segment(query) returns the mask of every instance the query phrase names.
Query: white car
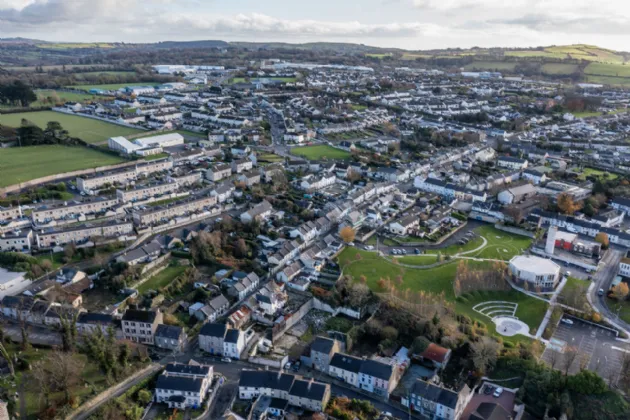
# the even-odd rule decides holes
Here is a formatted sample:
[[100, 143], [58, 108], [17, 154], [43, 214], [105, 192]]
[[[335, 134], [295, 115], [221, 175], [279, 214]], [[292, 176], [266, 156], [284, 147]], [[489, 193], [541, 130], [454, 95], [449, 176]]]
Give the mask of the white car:
[[502, 387], [499, 387], [494, 391], [493, 396], [498, 398], [499, 397], [500, 397], [504, 390]]
[[227, 363], [231, 363], [232, 361], [231, 359], [227, 357], [224, 357], [220, 360], [223, 362]]
[[373, 250], [374, 248], [374, 246], [370, 245], [365, 246], [365, 249], [368, 250]]
[[571, 320], [566, 318], [562, 318], [564, 319], [561, 319], [561, 322], [568, 325], [572, 325], [575, 323]]

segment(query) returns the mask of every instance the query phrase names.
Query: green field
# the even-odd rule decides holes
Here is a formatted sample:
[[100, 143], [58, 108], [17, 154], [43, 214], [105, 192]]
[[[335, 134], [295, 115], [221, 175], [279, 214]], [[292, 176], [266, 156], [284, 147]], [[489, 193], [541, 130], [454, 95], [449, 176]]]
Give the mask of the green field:
[[69, 88], [88, 91], [92, 89], [109, 90], [119, 90], [119, 89], [131, 86], [154, 86], [157, 84], [154, 82], [135, 82], [131, 83], [104, 84], [99, 85], [97, 84], [82, 84], [70, 86], [67, 87]]
[[584, 74], [605, 76], [624, 77], [630, 77], [630, 65], [626, 65], [607, 63], [589, 63], [584, 70]]
[[114, 44], [106, 43], [44, 43], [36, 45], [38, 48], [47, 49], [53, 49], [64, 50], [73, 49], [100, 48], [107, 49], [114, 48]]
[[160, 272], [138, 287], [138, 293], [142, 294], [149, 290], [157, 290], [168, 285], [186, 270], [186, 267], [182, 266], [172, 266], [166, 268]]
[[317, 160], [325, 158], [330, 159], [350, 159], [351, 155], [350, 153], [343, 150], [337, 149], [327, 145], [315, 145], [309, 146], [298, 147], [291, 149], [291, 153], [295, 155], [301, 156], [307, 159], [312, 160]]
[[607, 76], [591, 75], [587, 75], [586, 78], [588, 83], [601, 84], [615, 86], [619, 86], [623, 87], [630, 86], [630, 77], [621, 77]]
[[135, 71], [92, 71], [88, 72], [74, 73], [75, 78], [80, 78], [83, 76], [126, 76], [130, 75], [135, 74]]
[[579, 70], [579, 66], [576, 64], [552, 63], [546, 63], [541, 66], [541, 70], [543, 74], [554, 75], [571, 75]]
[[584, 168], [578, 179], [584, 181], [588, 177], [593, 176], [598, 178], [602, 178], [605, 174], [609, 175], [604, 179], [612, 180], [617, 179], [618, 175], [613, 173], [607, 172], [592, 168]]
[[[30, 108], [51, 107], [68, 102], [79, 102], [83, 103], [97, 99], [101, 101], [108, 99], [110, 99], [102, 96], [97, 97], [93, 95], [79, 93], [58, 91], [47, 89], [42, 89], [40, 90], [35, 90], [38, 99], [29, 105]], [[0, 109], [10, 109], [16, 107], [4, 105], [0, 105]], [[55, 98], [56, 102], [50, 102], [46, 100], [49, 97]]]
[[90, 168], [121, 163], [124, 159], [85, 147], [67, 147], [55, 145], [44, 145], [28, 147], [0, 149], [0, 187], [3, 187], [50, 175]]
[[36, 112], [30, 112], [0, 115], [0, 124], [13, 127], [20, 127], [22, 119], [26, 119], [44, 129], [49, 121], [57, 121], [69, 132], [70, 136], [79, 138], [90, 144], [105, 143], [108, 138], [116, 136], [125, 136], [140, 133], [142, 130], [117, 125], [98, 120], [51, 111], [40, 111]]

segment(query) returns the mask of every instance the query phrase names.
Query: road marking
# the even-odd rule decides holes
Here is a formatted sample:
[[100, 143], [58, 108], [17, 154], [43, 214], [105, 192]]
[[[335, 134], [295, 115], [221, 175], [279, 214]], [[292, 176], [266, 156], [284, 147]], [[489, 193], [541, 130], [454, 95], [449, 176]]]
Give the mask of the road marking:
[[630, 353], [630, 350], [625, 349], [614, 346], [611, 346], [611, 349], [619, 351], [626, 353]]

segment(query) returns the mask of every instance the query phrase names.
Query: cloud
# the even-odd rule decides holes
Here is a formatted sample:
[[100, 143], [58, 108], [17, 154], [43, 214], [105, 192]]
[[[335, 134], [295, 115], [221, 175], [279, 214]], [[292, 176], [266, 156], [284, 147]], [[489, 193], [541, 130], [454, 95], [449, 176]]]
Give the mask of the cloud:
[[630, 34], [630, 19], [623, 17], [577, 17], [573, 18], [567, 17], [550, 16], [537, 14], [530, 14], [514, 19], [493, 20], [488, 22], [492, 24], [522, 26], [531, 30], [541, 32], [557, 32], [581, 34], [585, 33], [615, 35]]

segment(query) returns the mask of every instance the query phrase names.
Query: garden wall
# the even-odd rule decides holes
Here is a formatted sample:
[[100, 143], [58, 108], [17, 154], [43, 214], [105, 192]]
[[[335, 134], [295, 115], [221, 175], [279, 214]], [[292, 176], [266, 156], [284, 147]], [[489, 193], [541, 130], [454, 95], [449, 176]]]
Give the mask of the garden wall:
[[535, 233], [522, 229], [516, 227], [508, 226], [500, 224], [495, 224], [494, 227], [499, 230], [519, 235], [526, 236], [531, 238], [535, 238]]

